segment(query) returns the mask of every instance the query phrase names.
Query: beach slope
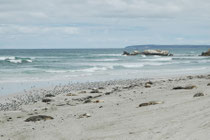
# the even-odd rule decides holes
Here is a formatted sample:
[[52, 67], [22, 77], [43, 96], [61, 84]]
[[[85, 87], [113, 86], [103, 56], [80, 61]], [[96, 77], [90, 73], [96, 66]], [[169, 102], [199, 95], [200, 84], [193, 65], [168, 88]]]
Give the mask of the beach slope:
[[199, 140], [209, 139], [210, 135], [210, 74], [203, 76], [190, 76], [167, 79], [145, 80], [130, 80], [113, 84], [96, 84], [95, 88], [91, 87], [80, 90], [73, 90], [67, 93], [52, 94], [48, 94], [42, 99], [34, 103], [22, 105], [15, 110], [0, 111], [0, 140], [56, 140], [99, 140], [104, 139], [109, 140], [122, 140], [126, 139], [137, 140], [135, 139], [149, 140], [153, 139], [155, 140], [172, 139], [178, 140], [182, 139], [186, 140], [190, 140], [194, 139]]

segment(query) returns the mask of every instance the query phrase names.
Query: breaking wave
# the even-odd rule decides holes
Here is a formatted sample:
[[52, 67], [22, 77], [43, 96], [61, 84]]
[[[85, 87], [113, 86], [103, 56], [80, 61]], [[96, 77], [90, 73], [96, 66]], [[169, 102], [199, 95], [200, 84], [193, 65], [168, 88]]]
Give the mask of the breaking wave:
[[96, 59], [93, 61], [100, 62], [106, 62], [119, 61], [119, 59]]
[[93, 56], [122, 56], [122, 54], [96, 54]]
[[110, 68], [104, 67], [92, 67], [90, 68], [83, 69], [73, 70], [47, 70], [44, 72], [53, 73], [61, 73], [76, 72], [91, 72], [89, 73], [100, 71], [105, 71], [109, 69]]
[[7, 57], [0, 57], [0, 63], [1, 61], [6, 62], [18, 64], [25, 63], [32, 63], [33, 62], [31, 58], [16, 57], [12, 56], [9, 56]]

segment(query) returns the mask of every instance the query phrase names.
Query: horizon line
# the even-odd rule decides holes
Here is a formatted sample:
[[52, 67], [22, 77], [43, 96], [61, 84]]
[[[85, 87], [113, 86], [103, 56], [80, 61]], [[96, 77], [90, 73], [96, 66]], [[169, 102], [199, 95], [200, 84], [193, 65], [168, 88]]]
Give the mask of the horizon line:
[[36, 50], [41, 49], [45, 50], [50, 49], [122, 49], [127, 47], [138, 46], [148, 46], [146, 45], [151, 46], [210, 46], [210, 44], [204, 44], [200, 45], [196, 44], [198, 45], [194, 44], [184, 44], [182, 45], [178, 44], [180, 45], [170, 44], [140, 44], [142, 45], [138, 44], [136, 45], [129, 45], [124, 47], [114, 48], [115, 47], [111, 48], [0, 48], [0, 50], [4, 50], [15, 49], [23, 49], [27, 50], [38, 49]]

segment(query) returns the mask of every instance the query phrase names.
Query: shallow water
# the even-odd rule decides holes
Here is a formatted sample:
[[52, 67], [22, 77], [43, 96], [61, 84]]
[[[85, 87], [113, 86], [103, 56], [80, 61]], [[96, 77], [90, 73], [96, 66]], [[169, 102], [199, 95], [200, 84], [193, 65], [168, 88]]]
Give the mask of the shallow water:
[[140, 78], [150, 78], [177, 75], [188, 75], [193, 74], [208, 73], [210, 69], [210, 57], [204, 57], [198, 56], [209, 48], [205, 46], [195, 47], [189, 47], [179, 46], [171, 48], [167, 46], [157, 48], [153, 47], [146, 47], [140, 48], [140, 50], [149, 49], [161, 49], [168, 50], [175, 55], [171, 57], [151, 56], [146, 56], [142, 55], [136, 56], [123, 56], [121, 55], [124, 49], [51, 49], [21, 50], [0, 50], [0, 95], [24, 91], [23, 90], [33, 88], [32, 86], [41, 87], [49, 86], [61, 83], [69, 83], [92, 81], [99, 81], [119, 79]]

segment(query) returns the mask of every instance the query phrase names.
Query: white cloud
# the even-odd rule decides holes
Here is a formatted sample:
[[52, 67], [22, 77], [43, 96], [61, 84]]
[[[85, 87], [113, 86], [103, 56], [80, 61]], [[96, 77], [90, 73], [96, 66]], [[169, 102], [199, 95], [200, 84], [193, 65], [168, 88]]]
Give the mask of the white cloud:
[[11, 25], [3, 24], [1, 25], [0, 26], [0, 34], [8, 35], [21, 34], [78, 34], [79, 32], [79, 28], [75, 27], [63, 26], [56, 27], [52, 26], [31, 26], [15, 25]]
[[185, 39], [181, 37], [179, 37], [175, 39], [178, 41], [183, 41]]

